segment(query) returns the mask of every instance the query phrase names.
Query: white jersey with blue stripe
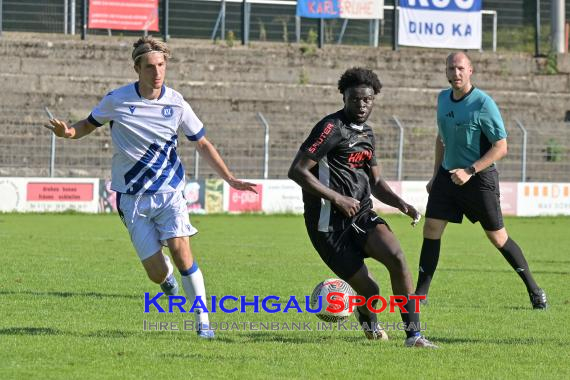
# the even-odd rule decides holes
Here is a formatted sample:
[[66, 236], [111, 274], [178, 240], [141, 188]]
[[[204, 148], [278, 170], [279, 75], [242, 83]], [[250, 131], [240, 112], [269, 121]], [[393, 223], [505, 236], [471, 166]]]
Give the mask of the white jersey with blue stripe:
[[92, 111], [88, 118], [89, 122], [98, 127], [109, 122], [114, 150], [112, 162], [112, 184], [111, 189], [117, 192], [129, 194], [148, 194], [172, 192], [183, 188], [185, 179], [184, 169], [176, 151], [177, 143], [177, 132], [180, 127], [189, 140], [196, 141], [204, 136], [205, 130], [202, 123], [180, 93], [163, 85], [159, 99], [150, 100], [141, 96], [138, 87], [138, 83], [133, 83], [109, 92]]

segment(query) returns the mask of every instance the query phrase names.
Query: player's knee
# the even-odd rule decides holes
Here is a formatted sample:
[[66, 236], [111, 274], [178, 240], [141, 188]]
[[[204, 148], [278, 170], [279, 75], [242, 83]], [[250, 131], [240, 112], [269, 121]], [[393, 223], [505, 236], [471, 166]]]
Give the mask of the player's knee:
[[486, 231], [487, 236], [490, 242], [498, 249], [502, 248], [504, 246], [508, 239], [508, 235], [505, 230], [504, 227], [503, 229], [496, 231]]
[[406, 261], [405, 256], [402, 250], [398, 249], [390, 253], [389, 268], [387, 268], [391, 271], [402, 271], [406, 269]]
[[502, 237], [493, 236], [489, 236], [489, 239], [494, 246], [498, 249], [502, 248], [505, 244], [508, 238], [506, 239]]
[[443, 230], [440, 226], [435, 223], [430, 223], [426, 221], [424, 225], [423, 234], [424, 238], [426, 238], [434, 240], [440, 239], [443, 232]]

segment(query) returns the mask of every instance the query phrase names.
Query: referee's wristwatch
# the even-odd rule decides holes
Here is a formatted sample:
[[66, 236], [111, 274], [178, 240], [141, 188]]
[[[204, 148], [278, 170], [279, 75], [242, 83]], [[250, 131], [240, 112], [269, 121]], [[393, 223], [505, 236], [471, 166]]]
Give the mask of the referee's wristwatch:
[[470, 167], [466, 169], [466, 172], [472, 176], [474, 176], [476, 174], [476, 170], [474, 166], [473, 165], [471, 166]]

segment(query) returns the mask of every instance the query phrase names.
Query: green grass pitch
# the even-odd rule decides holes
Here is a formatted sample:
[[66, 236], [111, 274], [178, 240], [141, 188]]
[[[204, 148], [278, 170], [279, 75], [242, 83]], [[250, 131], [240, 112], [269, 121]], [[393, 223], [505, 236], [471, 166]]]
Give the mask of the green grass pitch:
[[[545, 312], [532, 310], [523, 284], [499, 253], [492, 247], [477, 224], [450, 225], [443, 238], [440, 265], [430, 293], [430, 305], [421, 310], [429, 338], [441, 346], [440, 351], [403, 348], [404, 332], [390, 330], [391, 342], [368, 342], [360, 331], [218, 331], [216, 341], [200, 341], [192, 331], [143, 331], [143, 321], [181, 323], [194, 317], [190, 314], [143, 313], [144, 292], [155, 293], [160, 289], [148, 280], [130, 243], [127, 232], [116, 215], [48, 214], [0, 214], [0, 379], [103, 378], [291, 378], [452, 378], [570, 378], [568, 362], [570, 311], [568, 284], [570, 272], [570, 217], [537, 218], [506, 218], [506, 224], [511, 236], [522, 246], [539, 284], [546, 290], [552, 307]], [[308, 296], [319, 281], [333, 276], [311, 247], [300, 216], [214, 215], [191, 217], [200, 233], [192, 239], [192, 248], [203, 271], [209, 295], [281, 296]], [[421, 228], [411, 228], [407, 217], [387, 216], [407, 256], [415, 282], [421, 240]], [[312, 314], [251, 312], [243, 314], [211, 313], [212, 322], [318, 322]], [[387, 272], [379, 263], [367, 262], [386, 297], [391, 294]], [[381, 321], [399, 322], [398, 314], [380, 314]]]

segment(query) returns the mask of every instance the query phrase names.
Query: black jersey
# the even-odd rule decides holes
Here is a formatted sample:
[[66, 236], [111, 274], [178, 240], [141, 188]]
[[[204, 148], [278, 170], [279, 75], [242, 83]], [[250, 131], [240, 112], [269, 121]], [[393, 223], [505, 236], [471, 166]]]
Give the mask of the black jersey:
[[[370, 168], [376, 165], [375, 150], [375, 141], [372, 130], [367, 124], [357, 125], [349, 123], [342, 110], [321, 119], [312, 130], [309, 136], [301, 146], [301, 150], [308, 157], [318, 163], [311, 170], [312, 174], [316, 176], [322, 184], [343, 195], [351, 197], [360, 201], [360, 209], [359, 214], [372, 208], [369, 179]], [[307, 227], [313, 229], [324, 232], [339, 231], [351, 224], [351, 220], [345, 216], [328, 201], [303, 190], [304, 214]]]

